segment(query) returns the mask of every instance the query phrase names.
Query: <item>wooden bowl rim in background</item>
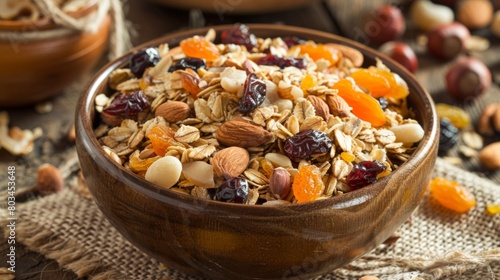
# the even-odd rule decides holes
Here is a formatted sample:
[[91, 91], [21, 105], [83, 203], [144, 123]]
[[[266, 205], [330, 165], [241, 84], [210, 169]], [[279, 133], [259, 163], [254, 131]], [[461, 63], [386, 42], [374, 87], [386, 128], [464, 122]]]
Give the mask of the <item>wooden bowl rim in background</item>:
[[[168, 202], [172, 199], [197, 205], [202, 205], [210, 210], [229, 212], [234, 211], [251, 215], [259, 215], [274, 216], [273, 209], [277, 206], [245, 205], [215, 201], [199, 198], [185, 194], [180, 194], [172, 190], [164, 189], [149, 182], [126, 170], [105, 154], [104, 150], [94, 135], [93, 128], [95, 117], [94, 100], [96, 95], [107, 88], [107, 80], [111, 71], [125, 66], [133, 53], [146, 47], [159, 45], [166, 42], [170, 42], [175, 45], [185, 38], [195, 34], [204, 35], [209, 28], [214, 28], [219, 35], [221, 30], [229, 28], [233, 25], [220, 25], [218, 26], [189, 30], [166, 35], [160, 38], [150, 41], [139, 46], [104, 66], [89, 83], [84, 93], [79, 100], [76, 115], [77, 126], [81, 126], [85, 132], [78, 137], [86, 151], [93, 150], [96, 161], [110, 174], [120, 174], [120, 180], [132, 188], [156, 200]], [[390, 178], [396, 173], [400, 176], [404, 176], [403, 172], [411, 169], [427, 156], [425, 154], [432, 152], [433, 146], [438, 139], [438, 126], [437, 117], [432, 98], [409, 71], [387, 56], [371, 48], [340, 36], [319, 31], [297, 27], [271, 24], [247, 24], [252, 31], [263, 32], [286, 35], [290, 32], [303, 34], [305, 39], [309, 36], [323, 37], [355, 48], [361, 51], [366, 59], [366, 54], [372, 54], [379, 58], [393, 71], [397, 72], [408, 84], [409, 88], [413, 88], [420, 92], [420, 98], [425, 108], [420, 109], [427, 112], [421, 118], [420, 123], [424, 129], [424, 137], [420, 142], [411, 157], [388, 176], [364, 188], [337, 196], [305, 203], [291, 204], [278, 207], [286, 207], [293, 211], [307, 211], [307, 209], [336, 208], [342, 208], [347, 205], [352, 206], [353, 203], [360, 204], [381, 192]], [[413, 96], [418, 93], [412, 92]]]
[[[30, 19], [22, 20], [0, 20], [0, 31], [20, 31], [24, 32], [35, 31], [39, 31], [53, 29], [60, 26], [50, 18], [46, 17], [43, 17], [36, 20], [28, 20]], [[93, 0], [88, 2], [85, 6], [76, 11], [68, 12], [67, 15], [74, 18], [80, 18], [88, 15], [92, 12], [96, 10], [98, 4], [98, 0]]]

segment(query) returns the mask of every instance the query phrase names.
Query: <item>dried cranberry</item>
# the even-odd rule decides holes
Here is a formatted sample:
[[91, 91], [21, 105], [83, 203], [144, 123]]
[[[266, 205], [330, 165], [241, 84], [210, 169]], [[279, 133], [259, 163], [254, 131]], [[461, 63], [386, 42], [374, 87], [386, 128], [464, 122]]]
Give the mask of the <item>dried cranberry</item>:
[[266, 87], [265, 82], [259, 79], [256, 74], [252, 73], [248, 75], [248, 76], [245, 82], [243, 94], [242, 98], [239, 101], [239, 106], [238, 111], [244, 114], [248, 114], [264, 102], [266, 95]]
[[296, 45], [303, 44], [307, 41], [295, 36], [287, 36], [283, 38], [282, 39], [289, 48]]
[[130, 68], [132, 73], [138, 78], [142, 77], [144, 73], [147, 68], [155, 66], [161, 59], [161, 57], [157, 48], [153, 47], [141, 50], [133, 55], [130, 60]]
[[286, 140], [283, 148], [286, 155], [291, 159], [297, 162], [301, 160], [306, 159], [313, 155], [319, 154], [323, 154], [329, 152], [332, 146], [332, 143], [327, 134], [316, 130], [308, 129], [309, 130], [304, 130], [298, 133], [292, 137]]
[[388, 101], [385, 97], [380, 97], [378, 98], [377, 99], [377, 100], [379, 104], [383, 111], [384, 110], [388, 107], [389, 104]]
[[230, 44], [243, 45], [250, 51], [257, 45], [257, 40], [255, 35], [250, 32], [248, 26], [241, 24], [234, 24], [233, 28], [223, 31], [221, 35], [221, 39], [222, 43], [226, 44]]
[[169, 72], [173, 72], [176, 70], [185, 70], [183, 69], [189, 68], [195, 71], [199, 69], [200, 68], [204, 68], [206, 67], [206, 63], [204, 59], [187, 57], [181, 59], [171, 66], [168, 70]]
[[347, 184], [353, 189], [358, 189], [368, 185], [376, 181], [377, 181], [377, 175], [384, 171], [386, 167], [383, 163], [376, 161], [363, 161], [356, 164], [348, 175], [347, 174], [346, 180]]
[[223, 183], [218, 187], [214, 196], [214, 200], [225, 202], [230, 202], [244, 204], [246, 201], [248, 196], [249, 188], [247, 180], [240, 178], [233, 178], [228, 180]]
[[292, 66], [301, 69], [305, 69], [307, 65], [307, 61], [303, 58], [284, 58], [271, 54], [267, 54], [267, 56], [259, 58], [256, 62], [257, 64], [262, 65], [275, 65], [280, 67], [281, 69]]
[[102, 111], [110, 115], [117, 116], [123, 119], [128, 118], [134, 117], [138, 113], [144, 111], [150, 108], [150, 105], [146, 98], [145, 94], [141, 91], [139, 91], [126, 94], [121, 94], [114, 98], [112, 102]]

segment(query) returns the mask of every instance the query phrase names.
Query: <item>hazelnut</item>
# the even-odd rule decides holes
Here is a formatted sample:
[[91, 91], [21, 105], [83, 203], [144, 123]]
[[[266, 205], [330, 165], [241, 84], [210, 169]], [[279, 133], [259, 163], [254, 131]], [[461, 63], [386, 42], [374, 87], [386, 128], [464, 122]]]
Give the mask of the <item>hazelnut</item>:
[[492, 81], [491, 73], [484, 63], [472, 57], [468, 57], [458, 61], [451, 66], [446, 75], [446, 81], [448, 93], [457, 99], [463, 101], [471, 100], [480, 96], [485, 93], [491, 85]]
[[485, 135], [492, 135], [495, 131], [500, 133], [500, 103], [494, 103], [496, 104], [491, 104], [485, 107], [479, 119], [477, 126], [478, 132]]
[[464, 24], [464, 25], [470, 29], [477, 29], [482, 28], [488, 26], [491, 22], [493, 18], [493, 7], [492, 3], [488, 0], [465, 0], [460, 2], [457, 8], [457, 20]]
[[401, 42], [396, 42], [388, 42], [383, 45], [379, 48], [379, 51], [387, 55], [394, 60], [399, 63], [411, 72], [414, 73], [418, 68], [418, 60], [416, 55], [412, 48], [406, 44]]
[[494, 16], [494, 18], [491, 25], [491, 30], [494, 35], [498, 37], [500, 37], [500, 11], [497, 11]]
[[496, 142], [491, 144], [490, 144], [482, 149], [479, 154], [478, 158], [481, 164], [488, 169], [492, 170], [499, 169], [500, 167], [500, 142]]
[[41, 165], [38, 169], [37, 178], [37, 189], [39, 193], [43, 196], [61, 191], [64, 187], [64, 181], [62, 176], [58, 168], [50, 164], [45, 164]]
[[452, 22], [454, 23], [444, 24], [439, 26], [428, 33], [427, 48], [428, 52], [433, 56], [439, 59], [447, 60], [455, 57], [459, 54], [465, 51], [467, 42], [470, 37], [470, 33], [468, 29], [462, 24], [457, 22]]
[[285, 168], [279, 167], [274, 169], [271, 175], [270, 180], [270, 189], [273, 194], [278, 196], [281, 198], [283, 198], [287, 196], [290, 190], [291, 175], [290, 174]]
[[384, 5], [376, 9], [371, 11], [368, 15], [364, 23], [364, 31], [367, 37], [372, 41], [377, 44], [382, 44], [386, 42], [394, 40], [402, 36], [406, 29], [405, 19], [400, 9], [394, 6], [390, 5]]

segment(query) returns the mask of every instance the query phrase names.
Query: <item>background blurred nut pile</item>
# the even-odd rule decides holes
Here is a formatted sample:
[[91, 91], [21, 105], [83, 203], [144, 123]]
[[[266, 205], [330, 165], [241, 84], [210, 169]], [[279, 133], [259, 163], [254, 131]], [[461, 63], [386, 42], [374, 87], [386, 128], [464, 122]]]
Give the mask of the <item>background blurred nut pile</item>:
[[[32, 0], [2, 0], [0, 3], [0, 19], [5, 20], [34, 20], [38, 19], [43, 16], [41, 12]], [[89, 0], [54, 0], [54, 3], [61, 7], [64, 12], [70, 12], [75, 11], [88, 4]]]

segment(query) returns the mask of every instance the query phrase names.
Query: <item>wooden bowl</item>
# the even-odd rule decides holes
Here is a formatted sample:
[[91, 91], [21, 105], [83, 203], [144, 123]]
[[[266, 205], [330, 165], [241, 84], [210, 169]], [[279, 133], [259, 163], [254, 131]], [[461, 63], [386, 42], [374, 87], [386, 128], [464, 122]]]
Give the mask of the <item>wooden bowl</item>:
[[211, 1], [189, 0], [149, 0], [149, 1], [172, 7], [183, 9], [199, 9], [205, 12], [208, 12], [220, 14], [245, 14], [275, 12], [289, 10], [298, 8], [318, 2], [318, 0], [310, 1], [312, 0], [295, 0], [279, 1], [257, 0], [247, 0], [227, 1], [221, 0]]
[[[38, 102], [61, 93], [63, 89], [73, 82], [84, 73], [92, 68], [100, 59], [107, 45], [110, 26], [110, 20], [109, 15], [103, 22], [96, 33], [82, 32], [73, 31], [57, 25], [46, 17], [35, 21], [16, 21], [0, 20], [0, 75], [0, 107], [22, 106]], [[87, 15], [94, 7], [86, 7], [72, 15], [77, 18]]]
[[[281, 279], [285, 277], [307, 278], [327, 273], [348, 263], [366, 253], [385, 240], [410, 216], [423, 196], [432, 173], [437, 153], [438, 137], [438, 122], [431, 97], [409, 72], [387, 57], [358, 43], [327, 33], [295, 27], [259, 24], [249, 25], [253, 33], [260, 37], [292, 35], [321, 42], [339, 43], [358, 49], [364, 54], [367, 65], [372, 65], [377, 57], [381, 58], [389, 68], [396, 72], [407, 82], [410, 89], [409, 102], [425, 132], [424, 137], [409, 160], [390, 175], [365, 188], [327, 199], [306, 203], [275, 207], [240, 205], [200, 199], [158, 187], [125, 170], [106, 155], [94, 135], [93, 129], [96, 125], [96, 113], [94, 109], [94, 99], [100, 92], [106, 92], [108, 75], [114, 70], [127, 64], [131, 52], [105, 66], [93, 79], [79, 101], [76, 118], [77, 150], [84, 176], [98, 206], [104, 214], [123, 236], [143, 251], [172, 268], [191, 274], [216, 279]], [[203, 35], [208, 29], [198, 29], [168, 35], [139, 47], [154, 46], [166, 42], [174, 46], [182, 39], [196, 34]], [[231, 26], [214, 27], [218, 34]]]

